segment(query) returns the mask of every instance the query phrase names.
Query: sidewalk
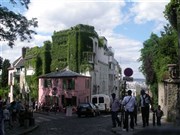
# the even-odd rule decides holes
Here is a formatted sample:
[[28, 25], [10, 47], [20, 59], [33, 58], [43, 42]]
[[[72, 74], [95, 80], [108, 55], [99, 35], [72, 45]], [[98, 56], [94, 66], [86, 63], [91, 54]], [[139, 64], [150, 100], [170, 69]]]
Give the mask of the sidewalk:
[[5, 135], [23, 135], [32, 131], [39, 127], [39, 126], [35, 124], [34, 126], [31, 126], [27, 128], [23, 127], [20, 127], [19, 124], [17, 124], [11, 129], [6, 129], [5, 131]]
[[[13, 128], [11, 128], [11, 129], [7, 127], [5, 131], [5, 135], [24, 135], [30, 132], [31, 132], [39, 127], [39, 126], [35, 121], [35, 125], [34, 126], [30, 126], [27, 128], [23, 127], [25, 126], [21, 127], [20, 126], [18, 122], [16, 123], [15, 123]], [[50, 113], [46, 112], [38, 111], [33, 113], [37, 113], [45, 115], [51, 115], [55, 113], [53, 112], [48, 112]], [[66, 114], [62, 112], [63, 113], [59, 112], [58, 111], [57, 115], [66, 115]], [[74, 115], [73, 113], [72, 115]]]
[[5, 135], [23, 135], [28, 133], [34, 130], [40, 126], [35, 123], [34, 124], [34, 125], [26, 127], [24, 126], [20, 126], [19, 122], [17, 122], [13, 124], [13, 127], [9, 127], [7, 122], [6, 124], [5, 122]]
[[112, 133], [113, 132], [118, 135], [180, 135], [180, 131], [179, 127], [175, 127], [173, 123], [167, 122], [165, 117], [162, 117], [162, 125], [160, 126], [156, 126], [158, 125], [153, 126], [152, 117], [152, 113], [150, 113], [149, 126], [145, 127], [142, 127], [142, 121], [141, 114], [138, 115], [138, 120], [137, 124], [139, 124], [135, 126], [133, 131], [131, 131], [127, 132], [122, 130], [122, 128], [117, 127], [119, 128], [112, 129]]

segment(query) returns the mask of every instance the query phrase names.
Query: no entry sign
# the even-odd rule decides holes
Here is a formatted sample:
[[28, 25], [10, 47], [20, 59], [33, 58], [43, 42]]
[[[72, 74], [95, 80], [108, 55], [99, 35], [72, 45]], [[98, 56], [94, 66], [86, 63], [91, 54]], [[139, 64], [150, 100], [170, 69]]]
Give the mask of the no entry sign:
[[129, 77], [132, 76], [133, 72], [134, 71], [130, 68], [126, 68], [124, 71], [124, 75]]

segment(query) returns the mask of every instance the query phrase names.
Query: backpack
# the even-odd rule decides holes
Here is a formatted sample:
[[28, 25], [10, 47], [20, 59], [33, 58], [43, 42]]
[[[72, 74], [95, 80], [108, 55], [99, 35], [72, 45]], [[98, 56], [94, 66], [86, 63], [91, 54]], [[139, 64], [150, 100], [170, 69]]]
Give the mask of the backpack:
[[145, 107], [149, 106], [150, 103], [151, 105], [151, 100], [149, 95], [147, 94], [145, 94], [145, 98], [143, 94], [142, 98], [143, 100], [143, 104]]

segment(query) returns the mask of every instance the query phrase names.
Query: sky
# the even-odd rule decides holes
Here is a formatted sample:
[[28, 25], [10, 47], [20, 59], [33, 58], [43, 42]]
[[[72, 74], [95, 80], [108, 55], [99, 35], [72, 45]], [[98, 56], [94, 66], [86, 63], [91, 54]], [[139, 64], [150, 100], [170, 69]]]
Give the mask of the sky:
[[29, 19], [34, 18], [38, 18], [38, 28], [34, 29], [37, 33], [37, 35], [33, 35], [33, 39], [29, 42], [24, 42], [16, 41], [14, 47], [12, 48], [9, 47], [6, 42], [0, 41], [0, 56], [4, 59], [9, 59], [11, 63], [21, 56], [21, 51], [22, 47], [26, 47], [43, 46], [44, 41], [51, 40], [54, 31], [58, 31], [70, 28], [78, 24], [84, 24], [94, 26], [95, 30], [99, 36], [103, 36], [107, 39], [108, 43], [108, 47], [112, 47], [115, 53], [115, 58], [119, 63], [119, 64], [122, 69], [123, 77], [125, 68], [131, 68], [133, 72], [132, 78], [140, 78], [144, 79], [143, 74], [138, 70], [142, 63], [137, 60], [140, 58], [140, 51], [143, 47], [143, 42], [147, 40], [150, 36], [152, 32], [159, 35], [160, 31], [163, 31], [163, 27], [169, 22], [165, 18], [163, 12], [165, 10], [165, 6], [171, 1], [169, 0], [31, 0], [28, 10], [23, 9], [18, 6], [14, 7], [10, 6], [8, 2], [10, 0], [0, 0], [0, 4], [8, 7], [12, 10], [23, 14]]

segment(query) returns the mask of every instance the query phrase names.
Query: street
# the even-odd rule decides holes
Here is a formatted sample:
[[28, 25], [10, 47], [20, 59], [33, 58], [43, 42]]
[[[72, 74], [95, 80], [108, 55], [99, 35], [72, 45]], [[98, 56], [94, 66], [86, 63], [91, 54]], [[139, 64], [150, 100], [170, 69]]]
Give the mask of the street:
[[180, 131], [179, 129], [173, 127], [172, 123], [166, 123], [163, 119], [161, 127], [155, 126], [152, 125], [152, 120], [150, 115], [150, 123], [149, 127], [143, 128], [142, 127], [141, 117], [139, 114], [138, 119], [138, 125], [136, 126], [134, 131], [130, 131], [128, 132], [124, 131], [123, 132], [121, 127], [117, 127], [117, 128], [112, 130], [111, 115], [109, 114], [105, 115], [103, 114], [99, 116], [95, 117], [84, 117], [78, 118], [74, 113], [73, 116], [66, 117], [64, 113], [56, 113], [58, 114], [51, 113], [48, 115], [36, 113], [34, 113], [34, 115], [36, 122], [39, 126], [37, 129], [29, 133], [28, 135], [112, 135], [116, 134], [121, 135], [145, 135], [143, 134], [152, 135], [150, 134], [157, 135], [165, 135], [163, 134], [170, 135], [168, 134], [175, 135], [179, 135]]
[[115, 134], [111, 132], [111, 125], [112, 127], [111, 120], [111, 116], [109, 115], [102, 115], [95, 117], [83, 117], [79, 118], [75, 115], [71, 116], [68, 117], [61, 113], [56, 115], [52, 113], [50, 115], [46, 115], [35, 113], [34, 114], [34, 115], [36, 122], [39, 126], [36, 130], [28, 134], [31, 135], [98, 135], [108, 135]]

